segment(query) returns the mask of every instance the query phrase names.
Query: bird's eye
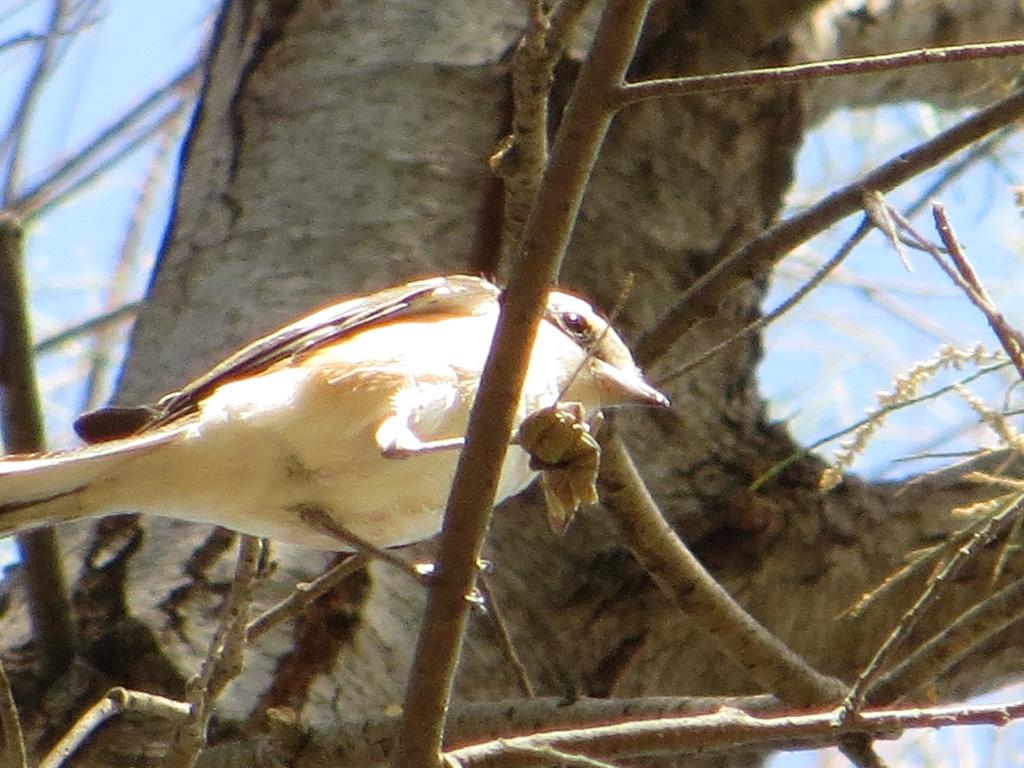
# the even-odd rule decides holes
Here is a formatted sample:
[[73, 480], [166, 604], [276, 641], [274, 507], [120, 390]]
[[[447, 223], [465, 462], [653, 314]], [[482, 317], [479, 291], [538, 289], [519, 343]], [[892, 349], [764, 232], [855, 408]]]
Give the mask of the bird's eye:
[[590, 324], [587, 319], [578, 313], [574, 312], [566, 312], [561, 315], [561, 323], [565, 330], [578, 339], [586, 341], [591, 339], [593, 332]]

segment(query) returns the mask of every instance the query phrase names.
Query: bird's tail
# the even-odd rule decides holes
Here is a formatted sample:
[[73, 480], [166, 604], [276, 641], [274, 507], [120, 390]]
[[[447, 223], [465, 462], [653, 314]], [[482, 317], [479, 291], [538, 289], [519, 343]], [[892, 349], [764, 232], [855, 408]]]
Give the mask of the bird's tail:
[[115, 486], [118, 472], [126, 463], [142, 455], [149, 454], [175, 437], [177, 430], [160, 430], [147, 434], [114, 440], [93, 446], [50, 453], [0, 459], [0, 538], [29, 529], [129, 510], [117, 509], [116, 488], [110, 487], [111, 494], [103, 494], [103, 484]]

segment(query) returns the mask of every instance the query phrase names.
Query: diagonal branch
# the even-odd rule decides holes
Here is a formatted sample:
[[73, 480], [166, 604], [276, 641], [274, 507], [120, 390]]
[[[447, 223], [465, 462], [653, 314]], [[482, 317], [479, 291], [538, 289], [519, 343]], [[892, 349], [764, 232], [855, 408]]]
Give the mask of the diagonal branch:
[[200, 63], [192, 63], [160, 86], [138, 104], [102, 130], [88, 143], [45, 177], [7, 202], [7, 208], [27, 218], [37, 217], [45, 208], [53, 207], [56, 198], [63, 199], [136, 148], [181, 119], [181, 114], [190, 103], [199, 83], [201, 68]]
[[3, 745], [0, 755], [4, 755], [3, 764], [15, 768], [28, 768], [27, 756], [20, 719], [9, 680], [2, 662], [0, 662], [0, 731], [3, 735]]
[[756, 682], [788, 704], [803, 706], [837, 701], [847, 690], [841, 682], [818, 673], [740, 607], [703, 567], [670, 527], [646, 489], [621, 440], [611, 436], [604, 440], [600, 479], [601, 499], [616, 519], [619, 528], [634, 556], [678, 607], [697, 620], [719, 643], [723, 651], [749, 672]]
[[619, 106], [626, 106], [650, 99], [685, 96], [698, 93], [717, 92], [769, 85], [777, 85], [823, 78], [866, 74], [910, 67], [1000, 58], [1024, 56], [1024, 41], [1020, 40], [1003, 41], [930, 48], [869, 56], [814, 62], [781, 67], [739, 71], [714, 74], [653, 80], [625, 84], [619, 91]]
[[1024, 90], [1019, 90], [983, 109], [916, 147], [895, 157], [855, 182], [829, 195], [816, 205], [773, 226], [751, 240], [688, 287], [673, 306], [637, 343], [637, 361], [645, 367], [662, 357], [681, 336], [697, 322], [714, 316], [725, 296], [740, 284], [768, 271], [795, 247], [861, 208], [865, 191], [887, 191], [903, 183], [988, 134], [1005, 126], [1024, 115]]
[[5, 207], [13, 197], [19, 184], [23, 145], [34, 109], [41, 95], [43, 87], [52, 72], [58, 44], [62, 38], [63, 28], [70, 11], [69, 0], [54, 0], [47, 26], [47, 32], [40, 46], [36, 61], [23, 90], [14, 114], [0, 145], [0, 153], [3, 157], [3, 192], [0, 200]]

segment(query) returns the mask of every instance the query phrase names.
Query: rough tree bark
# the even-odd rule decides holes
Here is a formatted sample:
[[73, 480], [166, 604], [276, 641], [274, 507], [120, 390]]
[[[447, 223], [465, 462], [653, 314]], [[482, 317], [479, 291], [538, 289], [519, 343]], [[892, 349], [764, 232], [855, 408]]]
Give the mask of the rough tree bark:
[[[149, 296], [137, 326], [118, 399], [147, 402], [187, 380], [237, 344], [324, 300], [429, 273], [469, 269], [493, 246], [497, 199], [485, 160], [508, 128], [507, 60], [524, 22], [522, 4], [497, 0], [354, 3], [227, 0], [217, 28], [204, 94], [184, 152], [175, 209]], [[899, 566], [907, 553], [935, 542], [960, 525], [948, 512], [970, 492], [953, 477], [912, 486], [868, 485], [852, 477], [827, 496], [816, 491], [819, 465], [807, 458], [753, 495], [748, 483], [795, 447], [783, 428], [768, 422], [755, 379], [761, 348], [756, 338], [739, 344], [671, 386], [673, 412], [630, 415], [625, 437], [658, 502], [688, 543], [738, 601], [820, 670], [850, 680], [915, 595], [897, 590], [856, 622], [837, 619], [844, 607]], [[777, 216], [807, 124], [864, 96], [863, 82], [878, 82], [872, 101], [908, 99], [905, 79], [870, 77], [847, 86], [777, 87], [648, 102], [617, 116], [584, 204], [561, 280], [610, 309], [630, 272], [637, 282], [619, 323], [633, 339], [654, 323], [680, 289]], [[728, 660], [694, 621], [674, 609], [627, 552], [600, 508], [588, 510], [561, 540], [550, 535], [533, 489], [496, 512], [488, 545], [496, 593], [526, 667], [542, 695], [759, 694], [741, 667]], [[66, 531], [83, 662], [46, 691], [13, 669], [33, 738], [52, 739], [76, 712], [114, 683], [179, 697], [209, 637], [232, 565], [230, 537], [207, 540], [208, 528], [145, 519]], [[400, 702], [425, 596], [386, 567], [375, 566], [318, 606], [297, 628], [280, 628], [249, 651], [246, 669], [221, 702], [222, 715], [259, 724], [267, 710], [295, 709], [305, 725], [321, 731], [392, 711]], [[999, 38], [1020, 33], [1017, 3], [957, 3], [930, 36], [854, 40], [851, 22], [892, 13], [910, 30], [935, 3], [878, 4], [858, 15], [808, 0], [665, 1], [654, 5], [631, 79], [787, 64], [797, 56], [876, 51], [986, 38], [977, 20], [1007, 4]], [[456, 695], [470, 702], [516, 697], [520, 693], [486, 621], [476, 619], [462, 661]], [[937, 682], [932, 693], [952, 697], [992, 687], [1021, 673], [1020, 633], [1009, 629]], [[690, 331], [652, 371], [653, 377], [723, 339], [757, 316], [763, 281], [730, 295], [714, 319]], [[265, 605], [323, 568], [331, 556], [274, 546], [279, 568], [259, 592]], [[955, 89], [938, 68], [919, 75], [930, 83], [909, 92], [945, 105], [978, 101], [979, 81], [959, 73]], [[103, 739], [80, 764], [101, 764], [127, 752], [141, 766], [146, 736]], [[985, 573], [965, 577], [921, 630], [942, 625], [967, 602]], [[16, 593], [4, 621], [5, 645], [16, 645], [26, 634]], [[556, 91], [568, 85], [574, 66], [558, 69]], [[993, 84], [991, 68], [983, 68], [981, 86]], [[858, 30], [894, 30], [890, 22]]]

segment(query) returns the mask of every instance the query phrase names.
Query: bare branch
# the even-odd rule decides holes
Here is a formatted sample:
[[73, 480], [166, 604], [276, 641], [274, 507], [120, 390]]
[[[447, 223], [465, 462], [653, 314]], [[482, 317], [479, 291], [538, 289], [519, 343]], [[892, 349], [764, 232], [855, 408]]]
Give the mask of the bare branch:
[[[22, 228], [12, 217], [2, 216], [0, 220], [0, 339], [4, 340], [0, 354], [0, 424], [6, 450], [17, 453], [38, 451], [45, 448], [38, 388], [32, 356], [23, 265]], [[74, 656], [74, 637], [70, 604], [59, 547], [53, 529], [41, 529], [17, 536], [28, 594], [27, 598], [35, 646], [40, 659], [42, 677], [52, 679], [68, 669]]]
[[[699, 367], [733, 344], [763, 329], [791, 310], [831, 275], [870, 231], [870, 218], [864, 217], [858, 226], [832, 257], [815, 270], [813, 274], [795, 291], [774, 309], [743, 328], [728, 338], [659, 377], [657, 383], [661, 385], [674, 380]], [[936, 194], [981, 158], [989, 156], [996, 144], [1005, 140], [1009, 134], [1009, 129], [1004, 129], [997, 134], [973, 147], [945, 173], [918, 196], [904, 211], [904, 216], [911, 216], [922, 207]], [[881, 305], [887, 303], [883, 297], [874, 297]]]
[[722, 300], [733, 288], [758, 275], [766, 272], [795, 247], [861, 208], [864, 192], [868, 190], [888, 191], [981, 138], [1009, 124], [1024, 114], [1024, 90], [1020, 90], [976, 113], [920, 145], [895, 157], [857, 181], [832, 193], [816, 205], [764, 231], [691, 284], [677, 300], [675, 304], [637, 343], [636, 356], [641, 365], [648, 366], [662, 356], [696, 322], [713, 316]]
[[21, 46], [28, 45], [45, 43], [49, 38], [68, 37], [77, 33], [82, 29], [86, 28], [90, 24], [84, 24], [79, 27], [51, 35], [27, 32], [23, 34], [15, 36], [6, 40], [0, 44], [0, 55]]
[[491, 349], [469, 421], [466, 438], [446, 510], [437, 573], [431, 587], [405, 699], [403, 724], [394, 761], [395, 768], [424, 768], [437, 765], [452, 684], [467, 617], [466, 597], [474, 586], [478, 560], [526, 369], [548, 288], [560, 265], [590, 174], [612, 118], [606, 98], [622, 81], [634, 51], [649, 0], [609, 0], [567, 106], [538, 195], [528, 220], [518, 263], [514, 266]]
[[3, 752], [6, 756], [3, 761], [3, 765], [8, 765], [12, 768], [28, 768], [27, 757], [20, 719], [8, 677], [2, 661], [0, 661], [0, 728], [3, 734]]
[[838, 701], [847, 690], [841, 682], [818, 673], [740, 607], [701, 565], [667, 523], [643, 484], [622, 442], [612, 434], [603, 440], [603, 458], [600, 478], [601, 498], [616, 519], [620, 532], [636, 558], [677, 606], [700, 623], [703, 628], [714, 635], [722, 650], [746, 669], [757, 683], [789, 704], [804, 706]]
[[[953, 262], [960, 279], [957, 284], [965, 288], [965, 295], [982, 313], [1008, 356], [1014, 363], [1021, 381], [1024, 381], [1024, 351], [1020, 332], [1013, 328], [995, 305], [959, 243], [942, 206], [937, 203], [933, 205], [933, 214], [936, 226], [949, 257]], [[928, 249], [934, 258], [942, 263], [941, 256], [936, 249]]]
[[214, 702], [224, 688], [240, 671], [245, 647], [248, 609], [251, 603], [253, 584], [263, 547], [262, 539], [242, 534], [239, 541], [239, 551], [235, 574], [219, 626], [211, 639], [200, 673], [190, 682], [188, 698], [189, 715], [188, 722], [181, 727], [169, 749], [168, 756], [164, 765], [168, 768], [190, 768], [206, 744], [208, 727]]
[[37, 342], [32, 348], [35, 355], [45, 354], [64, 345], [112, 324], [134, 317], [141, 306], [141, 302], [130, 302], [85, 320], [56, 333]]
[[70, 8], [68, 0], [54, 0], [46, 30], [33, 70], [26, 83], [10, 123], [0, 145], [0, 153], [4, 158], [2, 202], [5, 208], [14, 196], [20, 182], [20, 170], [22, 159], [22, 148], [33, 113], [45, 83], [52, 71], [57, 45], [60, 40]]
[[864, 74], [918, 66], [1019, 56], [1024, 55], [1024, 40], [1005, 41], [930, 48], [871, 56], [832, 60], [781, 67], [656, 80], [625, 84], [619, 91], [619, 107], [657, 98], [676, 97], [698, 93], [716, 92], [761, 86], [800, 82], [816, 79]]
[[94, 139], [79, 150], [46, 177], [8, 201], [8, 209], [30, 219], [37, 217], [84, 186], [143, 144], [181, 120], [183, 113], [191, 104], [200, 79], [201, 66], [194, 62], [160, 86], [133, 108], [98, 133]]
[[535, 698], [536, 692], [527, 670], [513, 643], [505, 616], [490, 584], [486, 573], [482, 567], [478, 576], [477, 587], [484, 599], [484, 608], [505, 659], [513, 670], [521, 691], [524, 696], [530, 699]]
[[1019, 495], [997, 513], [952, 540], [950, 548], [952, 552], [926, 585], [920, 596], [901, 618], [861, 673], [842, 705], [843, 719], [856, 719], [859, 715], [859, 710], [871, 685], [925, 613], [941, 597], [941, 588], [951, 582], [972, 559], [976, 553], [999, 536], [1020, 517], [1020, 505], [1024, 497]]
[[943, 672], [978, 648], [982, 644], [1010, 625], [1019, 621], [1024, 608], [1024, 579], [1015, 581], [973, 607], [942, 631], [918, 648], [899, 664], [879, 677], [866, 693], [865, 700], [872, 705], [884, 705], [910, 695], [920, 688], [939, 677]]
[[[177, 146], [176, 131], [169, 126], [161, 138], [159, 147], [152, 158], [145, 178], [139, 190], [118, 255], [116, 264], [104, 298], [104, 305], [109, 311], [124, 305], [126, 295], [131, 288], [131, 279], [142, 257], [141, 248], [143, 235], [159, 193], [169, 157]], [[98, 328], [92, 336], [91, 347], [88, 352], [90, 363], [81, 410], [86, 411], [97, 407], [108, 394], [108, 375], [112, 356], [111, 350], [118, 341], [113, 328], [109, 325]], [[179, 118], [185, 112], [178, 109]]]
[[335, 587], [356, 571], [366, 566], [371, 557], [359, 552], [336, 564], [311, 582], [297, 584], [293, 593], [249, 623], [245, 632], [246, 641], [252, 643], [274, 626], [299, 614], [312, 602]]
[[425, 573], [414, 564], [404, 559], [390, 550], [379, 547], [337, 523], [329, 513], [321, 507], [313, 505], [304, 505], [297, 511], [302, 520], [322, 533], [344, 544], [348, 548], [369, 558], [379, 560], [392, 566], [407, 576], [420, 587], [425, 584]]
[[835, 712], [829, 711], [811, 714], [773, 717], [757, 717], [727, 706], [712, 714], [691, 717], [654, 719], [504, 738], [451, 750], [445, 754], [446, 766], [465, 768], [485, 765], [491, 768], [538, 766], [550, 765], [550, 760], [538, 751], [553, 749], [594, 759], [694, 755], [706, 755], [745, 748], [778, 749], [811, 749], [837, 744], [845, 735], [864, 734], [877, 739], [891, 739], [900, 736], [906, 729], [978, 724], [1002, 726], [1024, 717], [1024, 702], [1010, 705], [893, 710], [882, 709], [865, 711], [855, 725], [839, 725]]
[[128, 712], [132, 712], [167, 719], [184, 721], [189, 716], [189, 704], [156, 695], [117, 687], [112, 689], [73, 725], [41, 762], [39, 768], [58, 768], [64, 764], [95, 730], [112, 717]]

